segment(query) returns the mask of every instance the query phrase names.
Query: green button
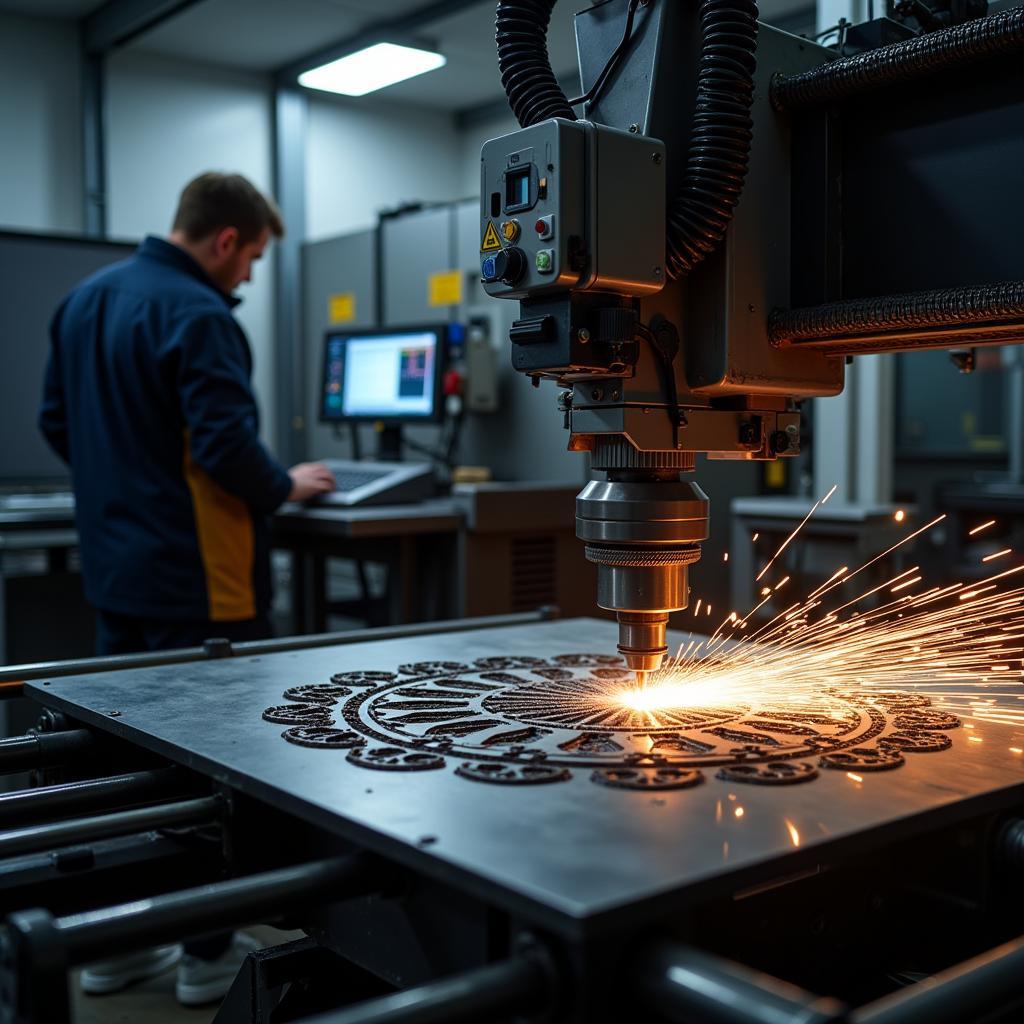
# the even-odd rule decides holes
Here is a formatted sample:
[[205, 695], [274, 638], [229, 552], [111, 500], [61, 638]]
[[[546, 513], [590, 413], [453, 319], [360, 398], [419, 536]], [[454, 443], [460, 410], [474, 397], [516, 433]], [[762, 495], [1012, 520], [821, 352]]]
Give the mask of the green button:
[[553, 268], [553, 254], [551, 250], [542, 250], [536, 253], [535, 263], [536, 269], [540, 272], [550, 272]]

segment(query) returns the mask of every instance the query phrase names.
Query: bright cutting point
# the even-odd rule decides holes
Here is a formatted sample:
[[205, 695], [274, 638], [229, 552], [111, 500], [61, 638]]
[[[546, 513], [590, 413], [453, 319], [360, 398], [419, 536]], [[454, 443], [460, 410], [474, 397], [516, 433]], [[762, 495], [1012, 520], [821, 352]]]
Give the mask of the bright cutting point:
[[362, 96], [442, 67], [446, 64], [446, 58], [438, 53], [391, 43], [379, 43], [298, 75], [298, 83], [305, 87], [350, 96]]

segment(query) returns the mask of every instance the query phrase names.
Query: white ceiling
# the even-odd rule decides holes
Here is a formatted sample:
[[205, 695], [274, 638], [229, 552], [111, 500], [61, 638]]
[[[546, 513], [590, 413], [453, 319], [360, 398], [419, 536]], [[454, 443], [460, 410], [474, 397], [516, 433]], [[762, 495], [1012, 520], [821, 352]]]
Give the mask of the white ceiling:
[[[400, 38], [402, 16], [426, 4], [424, 0], [200, 0], [132, 42], [127, 49], [265, 74], [318, 50], [340, 42], [381, 21], [394, 21], [396, 38]], [[416, 37], [436, 46], [449, 59], [446, 67], [374, 94], [377, 99], [455, 111], [485, 105], [504, 96], [497, 71], [494, 37], [494, 0], [482, 1], [416, 31]], [[548, 37], [551, 63], [558, 76], [571, 79], [577, 74], [573, 17], [589, 0], [557, 0]], [[81, 17], [102, 5], [103, 0], [0, 0], [0, 9], [46, 17]], [[761, 17], [769, 21], [809, 7], [812, 0], [760, 0]]]
[[[378, 22], [394, 19], [396, 38], [402, 34], [402, 15], [423, 5], [426, 0], [290, 0], [286, 5], [277, 0], [203, 0], [130, 44], [133, 50], [202, 61], [252, 71], [267, 72], [351, 36]], [[502, 96], [495, 51], [493, 0], [485, 0], [416, 31], [416, 37], [439, 48], [449, 61], [444, 68], [374, 94], [378, 99], [456, 110]], [[558, 74], [575, 72], [576, 65], [572, 18], [582, 0], [557, 0], [549, 37], [552, 63]]]
[[354, 34], [378, 20], [396, 19], [422, 5], [424, 0], [243, 0], [201, 0], [139, 38], [129, 48], [241, 69], [263, 72], [269, 71]]

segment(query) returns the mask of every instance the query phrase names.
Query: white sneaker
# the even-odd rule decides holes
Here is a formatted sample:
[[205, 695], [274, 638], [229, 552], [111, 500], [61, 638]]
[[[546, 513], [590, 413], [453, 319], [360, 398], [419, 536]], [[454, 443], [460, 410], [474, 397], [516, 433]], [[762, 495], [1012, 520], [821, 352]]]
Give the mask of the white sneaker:
[[178, 1001], [185, 1006], [200, 1006], [223, 998], [227, 994], [247, 954], [263, 947], [261, 943], [247, 935], [239, 933], [234, 935], [231, 945], [227, 951], [215, 960], [210, 961], [187, 955], [183, 957], [178, 967], [175, 993]]
[[86, 967], [81, 974], [81, 986], [84, 992], [91, 995], [102, 995], [119, 991], [134, 983], [154, 977], [174, 966], [182, 958], [183, 949], [180, 944], [157, 947], [96, 963]]

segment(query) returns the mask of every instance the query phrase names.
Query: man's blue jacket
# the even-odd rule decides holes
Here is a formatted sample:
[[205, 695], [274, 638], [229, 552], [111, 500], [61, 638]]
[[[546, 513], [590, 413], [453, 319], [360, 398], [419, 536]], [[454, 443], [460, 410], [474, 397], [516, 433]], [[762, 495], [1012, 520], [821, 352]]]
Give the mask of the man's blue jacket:
[[286, 471], [259, 442], [257, 409], [250, 383], [252, 358], [247, 339], [230, 311], [238, 301], [223, 294], [184, 249], [150, 236], [131, 258], [88, 277], [60, 305], [51, 324], [51, 348], [39, 425], [50, 445], [71, 466], [86, 596], [96, 608], [136, 617], [175, 620], [240, 621], [267, 611], [271, 595], [267, 516], [284, 501], [292, 485]]

